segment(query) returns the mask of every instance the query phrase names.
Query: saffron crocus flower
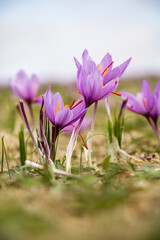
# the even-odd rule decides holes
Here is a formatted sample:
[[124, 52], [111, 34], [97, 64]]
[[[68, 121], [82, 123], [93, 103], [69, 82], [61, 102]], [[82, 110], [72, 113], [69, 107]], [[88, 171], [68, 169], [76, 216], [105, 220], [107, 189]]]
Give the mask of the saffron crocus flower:
[[[77, 127], [79, 122], [79, 120], [77, 121], [72, 124], [68, 126], [63, 129], [63, 131], [64, 129], [63, 134], [67, 135], [71, 135], [73, 131], [73, 129]], [[79, 131], [82, 132], [86, 130], [90, 127], [91, 123], [91, 119], [89, 118], [84, 118], [83, 122], [82, 123]]]
[[64, 128], [78, 120], [79, 118], [83, 117], [86, 112], [89, 109], [85, 108], [85, 104], [83, 98], [81, 97], [75, 104], [70, 107], [68, 106], [70, 105], [64, 105], [63, 100], [61, 96], [58, 92], [56, 94], [52, 95], [50, 88], [50, 86], [44, 96], [44, 100], [45, 112], [49, 120], [52, 124], [52, 138], [51, 147], [50, 158], [52, 158], [53, 150], [53, 145], [60, 131]]
[[75, 57], [75, 62], [78, 69], [77, 76], [77, 86], [79, 91], [85, 99], [86, 107], [88, 107], [94, 103], [98, 101], [107, 97], [117, 89], [118, 85], [119, 78], [117, 77], [113, 78], [108, 82], [105, 84], [103, 75], [100, 71], [95, 63], [88, 54], [88, 50], [85, 50], [82, 55], [82, 60], [83, 64], [81, 65]]
[[153, 97], [153, 107], [150, 113], [150, 115], [155, 124], [157, 124], [158, 118], [160, 114], [160, 81], [159, 81], [156, 86], [156, 87]]
[[38, 104], [40, 105], [42, 101], [42, 98], [36, 96], [38, 92], [39, 88], [39, 84], [38, 79], [36, 75], [32, 75], [31, 77], [28, 77], [24, 71], [19, 71], [16, 76], [15, 78], [11, 78], [9, 79], [10, 83], [10, 85], [14, 93], [20, 98], [26, 102], [29, 108], [30, 113], [32, 120], [33, 125], [34, 123], [34, 119], [31, 104], [34, 103]]
[[[100, 63], [100, 64], [96, 65], [89, 55], [87, 50], [84, 50], [83, 54], [82, 55], [82, 64], [80, 64], [78, 60], [75, 58], [74, 59], [78, 70], [77, 75], [77, 86], [79, 90], [79, 91], [83, 96], [85, 100], [86, 104], [87, 107], [94, 103], [95, 103], [92, 123], [91, 127], [91, 131], [89, 134], [90, 137], [93, 133], [95, 120], [95, 117], [97, 109], [97, 104], [99, 100], [107, 98], [110, 94], [115, 93], [113, 94], [120, 95], [113, 92], [117, 89], [119, 80], [120, 76], [121, 77], [131, 60], [131, 58], [126, 61], [119, 66], [113, 69], [112, 70], [113, 65], [112, 56], [108, 53], [106, 54]], [[91, 164], [91, 148], [92, 144], [90, 138], [90, 141], [88, 153], [88, 160], [90, 166]]]
[[10, 84], [12, 89], [14, 93], [22, 99], [29, 104], [34, 103], [42, 104], [41, 103], [42, 99], [41, 98], [36, 96], [38, 92], [40, 84], [39, 86], [39, 84], [38, 79], [36, 75], [32, 75], [31, 77], [28, 77], [24, 71], [19, 71], [16, 76], [15, 78], [10, 78]]
[[125, 107], [125, 108], [134, 113], [142, 115], [146, 118], [153, 129], [158, 139], [158, 140], [160, 144], [160, 138], [158, 129], [157, 122], [160, 112], [160, 80], [158, 83], [154, 94], [152, 97], [152, 93], [149, 85], [147, 81], [143, 80], [142, 87], [142, 92], [136, 94], [138, 95], [135, 97], [129, 93], [125, 92], [121, 92], [123, 101], [124, 100], [128, 99], [127, 100]]
[[147, 81], [143, 80], [142, 87], [142, 92], [137, 93], [137, 95], [135, 98], [132, 94], [125, 92], [121, 92], [122, 96], [123, 101], [124, 100], [128, 99], [126, 104], [125, 107], [127, 109], [135, 113], [143, 115], [147, 117], [148, 117], [153, 107], [153, 99], [151, 90], [149, 85]]

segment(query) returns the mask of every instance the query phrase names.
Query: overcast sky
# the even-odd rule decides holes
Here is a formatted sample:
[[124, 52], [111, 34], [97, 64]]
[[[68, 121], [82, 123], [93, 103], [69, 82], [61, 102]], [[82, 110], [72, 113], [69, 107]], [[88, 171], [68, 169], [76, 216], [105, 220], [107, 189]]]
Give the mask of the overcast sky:
[[66, 81], [72, 81], [76, 76], [76, 68], [74, 64], [73, 57], [74, 56], [81, 60], [81, 55], [84, 49], [87, 48], [91, 56], [98, 64], [102, 57], [108, 52], [112, 55], [115, 66], [132, 56], [132, 61], [126, 72], [125, 77], [134, 74], [139, 75], [156, 74], [160, 74], [160, 0], [116, 0], [112, 1], [98, 0], [41, 0], [0, 0], [0, 81], [8, 81], [8, 78], [15, 75], [19, 69], [23, 69], [29, 74], [36, 73], [39, 77], [41, 81], [48, 77], [52, 77]]

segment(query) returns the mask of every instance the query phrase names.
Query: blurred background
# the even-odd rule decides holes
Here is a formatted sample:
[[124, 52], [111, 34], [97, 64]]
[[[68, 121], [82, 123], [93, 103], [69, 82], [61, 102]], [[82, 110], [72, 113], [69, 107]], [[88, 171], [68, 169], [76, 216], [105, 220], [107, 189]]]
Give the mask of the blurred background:
[[33, 73], [37, 74], [41, 82], [46, 83], [51, 81], [53, 82], [70, 83], [76, 80], [76, 68], [73, 59], [74, 55], [81, 61], [81, 55], [84, 49], [88, 49], [90, 55], [98, 64], [104, 55], [108, 52], [112, 55], [115, 67], [130, 57], [134, 57], [123, 78], [137, 77], [160, 76], [160, 1], [156, 0], [117, 0], [113, 1], [101, 0], [97, 1], [93, 0], [67, 0], [4, 0], [0, 0], [0, 85], [7, 85], [9, 77], [13, 76], [21, 69], [25, 70], [29, 75]]

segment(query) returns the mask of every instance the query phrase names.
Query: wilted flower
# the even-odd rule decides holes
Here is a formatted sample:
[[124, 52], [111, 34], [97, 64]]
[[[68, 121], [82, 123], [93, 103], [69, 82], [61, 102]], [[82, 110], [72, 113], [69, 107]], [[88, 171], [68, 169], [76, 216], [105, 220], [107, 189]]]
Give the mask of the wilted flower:
[[32, 75], [31, 77], [28, 77], [24, 71], [19, 71], [16, 76], [15, 78], [11, 78], [9, 79], [11, 87], [14, 93], [22, 99], [29, 104], [34, 103], [41, 104], [42, 99], [40, 98], [42, 97], [37, 97], [37, 95], [39, 88], [40, 85], [39, 84], [38, 79], [36, 75]]
[[158, 139], [158, 140], [160, 144], [160, 139], [157, 122], [160, 114], [160, 80], [158, 83], [154, 94], [152, 97], [152, 93], [149, 85], [147, 81], [143, 80], [142, 87], [142, 92], [136, 94], [138, 95], [135, 97], [129, 93], [125, 92], [121, 92], [123, 101], [124, 100], [128, 99], [127, 100], [125, 107], [127, 109], [132, 112], [145, 116], [149, 123], [153, 129]]

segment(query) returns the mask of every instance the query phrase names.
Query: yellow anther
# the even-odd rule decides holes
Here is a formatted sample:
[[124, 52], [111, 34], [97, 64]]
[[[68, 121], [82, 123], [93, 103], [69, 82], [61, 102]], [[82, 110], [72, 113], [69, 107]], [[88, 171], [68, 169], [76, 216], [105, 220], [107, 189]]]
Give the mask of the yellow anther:
[[142, 101], [140, 100], [139, 99], [139, 104], [143, 105]]
[[104, 85], [101, 87], [104, 88]]
[[68, 108], [69, 106], [70, 105], [65, 105], [64, 108]]
[[101, 69], [99, 69], [99, 65], [98, 63], [97, 67], [100, 73], [101, 73]]
[[104, 78], [108, 72], [108, 68], [107, 68], [103, 76]]
[[61, 102], [59, 102], [56, 109], [56, 116], [58, 112], [59, 111], [60, 103]]
[[148, 106], [146, 98], [144, 98], [145, 107], [148, 108]]

